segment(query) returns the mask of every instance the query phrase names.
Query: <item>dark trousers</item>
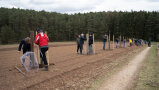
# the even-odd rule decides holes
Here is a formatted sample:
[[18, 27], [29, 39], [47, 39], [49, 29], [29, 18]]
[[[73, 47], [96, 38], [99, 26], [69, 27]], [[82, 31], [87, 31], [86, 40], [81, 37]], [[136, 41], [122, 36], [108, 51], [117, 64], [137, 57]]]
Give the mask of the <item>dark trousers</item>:
[[148, 47], [151, 47], [151, 43], [148, 43]]
[[124, 47], [126, 47], [126, 42], [124, 40]]
[[23, 54], [27, 52], [27, 50], [23, 50]]
[[23, 49], [23, 54], [24, 54], [29, 51], [31, 50]]
[[116, 48], [119, 48], [119, 42], [116, 42]]
[[93, 54], [92, 44], [90, 45], [89, 46], [89, 54]]
[[40, 56], [44, 62], [45, 65], [48, 65], [47, 58], [46, 59], [46, 54], [45, 54], [48, 49], [48, 47], [44, 47], [46, 48], [40, 48]]
[[80, 44], [78, 44], [77, 47], [77, 54], [80, 48]]
[[83, 46], [83, 44], [80, 44], [80, 54], [82, 54]]
[[103, 50], [105, 50], [105, 46], [106, 42], [103, 42]]

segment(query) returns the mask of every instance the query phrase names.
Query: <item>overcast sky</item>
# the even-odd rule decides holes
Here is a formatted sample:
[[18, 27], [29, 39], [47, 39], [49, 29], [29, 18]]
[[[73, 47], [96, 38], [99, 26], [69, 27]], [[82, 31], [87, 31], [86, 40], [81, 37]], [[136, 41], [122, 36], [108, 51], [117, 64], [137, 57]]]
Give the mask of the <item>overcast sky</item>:
[[90, 11], [94, 12], [105, 11], [115, 11], [113, 10], [120, 11], [118, 10], [125, 11], [130, 11], [132, 10], [137, 11], [141, 10], [150, 11], [159, 11], [159, 0], [0, 0], [0, 7], [5, 7], [10, 8], [14, 7], [15, 8], [27, 9], [31, 9], [39, 11], [42, 10], [55, 12], [64, 13], [75, 13], [82, 12], [80, 13], [86, 12], [90, 12]]

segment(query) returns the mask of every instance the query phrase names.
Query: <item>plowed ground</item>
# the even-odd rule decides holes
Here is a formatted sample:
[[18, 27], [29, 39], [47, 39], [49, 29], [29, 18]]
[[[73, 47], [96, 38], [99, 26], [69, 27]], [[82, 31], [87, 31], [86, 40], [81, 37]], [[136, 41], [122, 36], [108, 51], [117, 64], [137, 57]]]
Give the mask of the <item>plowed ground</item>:
[[[76, 47], [75, 43], [71, 42], [73, 43], [54, 43], [50, 44], [49, 53], [50, 62], [49, 71], [43, 71], [40, 69], [38, 73], [27, 73], [25, 69], [21, 67], [20, 56], [16, 49], [17, 49], [18, 45], [16, 45], [13, 47], [7, 46], [9, 47], [1, 47], [0, 50], [0, 90], [22, 90], [20, 89], [29, 90], [44, 90], [48, 89], [53, 90], [87, 90], [94, 81], [99, 77], [106, 73], [108, 73], [120, 63], [116, 63], [116, 65], [112, 65], [112, 61], [113, 62], [117, 61], [121, 63], [124, 62], [124, 58], [128, 57], [130, 55], [134, 54], [140, 47], [133, 46], [131, 47], [124, 48], [120, 48], [102, 51], [102, 43], [98, 42], [94, 45], [96, 45], [96, 54], [92, 55], [88, 55], [84, 54], [85, 55], [80, 55], [76, 53]], [[15, 69], [16, 64], [26, 75], [27, 77], [24, 76]], [[35, 48], [35, 53], [36, 51], [36, 46]], [[54, 63], [56, 65], [51, 65]], [[84, 52], [85, 54], [85, 49]], [[111, 47], [112, 48], [112, 44]]]

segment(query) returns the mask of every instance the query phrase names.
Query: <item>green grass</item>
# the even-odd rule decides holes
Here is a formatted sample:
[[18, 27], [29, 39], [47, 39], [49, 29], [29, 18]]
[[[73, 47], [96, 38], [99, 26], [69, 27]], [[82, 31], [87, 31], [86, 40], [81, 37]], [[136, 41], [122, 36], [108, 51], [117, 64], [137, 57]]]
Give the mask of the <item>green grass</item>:
[[153, 42], [150, 44], [154, 45], [158, 45], [156, 44], [159, 43], [159, 42]]
[[158, 47], [155, 45], [154, 44], [157, 44], [155, 43], [154, 42], [152, 47], [149, 53], [148, 54], [147, 58], [141, 68], [141, 69], [137, 75], [136, 82], [133, 88], [131, 89], [134, 90], [159, 90], [159, 61], [158, 57], [159, 57], [157, 54], [158, 52], [156, 48]]

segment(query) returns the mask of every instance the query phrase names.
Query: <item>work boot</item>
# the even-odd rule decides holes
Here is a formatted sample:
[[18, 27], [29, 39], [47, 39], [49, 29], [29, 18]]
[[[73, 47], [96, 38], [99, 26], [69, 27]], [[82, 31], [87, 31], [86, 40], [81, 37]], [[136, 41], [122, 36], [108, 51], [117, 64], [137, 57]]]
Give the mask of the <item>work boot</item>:
[[45, 65], [43, 64], [39, 64], [39, 68], [43, 68]]
[[45, 65], [45, 66], [43, 70], [44, 71], [48, 71], [48, 65]]

